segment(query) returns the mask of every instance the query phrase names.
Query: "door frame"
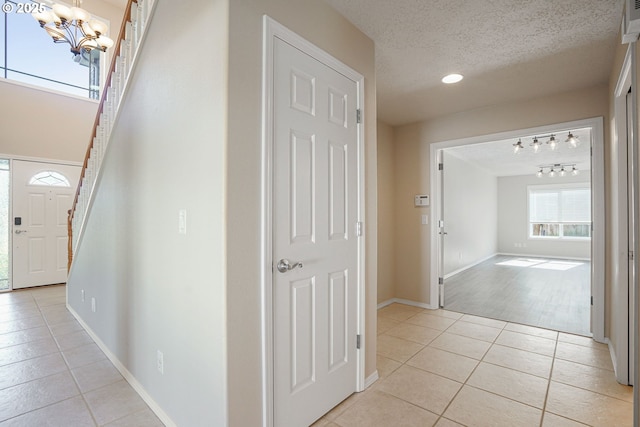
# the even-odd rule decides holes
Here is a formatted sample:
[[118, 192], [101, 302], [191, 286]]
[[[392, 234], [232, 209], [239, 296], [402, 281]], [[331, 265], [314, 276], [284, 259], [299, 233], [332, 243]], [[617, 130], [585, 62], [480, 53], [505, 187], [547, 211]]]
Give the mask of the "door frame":
[[544, 134], [552, 132], [558, 129], [582, 128], [591, 127], [592, 133], [591, 177], [592, 200], [596, 201], [592, 207], [592, 216], [593, 229], [592, 233], [591, 278], [593, 297], [592, 323], [593, 339], [599, 342], [605, 342], [605, 231], [604, 158], [604, 122], [603, 117], [596, 117], [586, 119], [491, 134], [445, 141], [430, 144], [430, 184], [432, 197], [431, 222], [430, 233], [432, 250], [430, 256], [430, 305], [437, 309], [439, 299], [438, 288], [438, 279], [441, 273], [438, 267], [438, 253], [440, 249], [438, 236], [442, 194], [441, 175], [438, 169], [439, 152], [446, 148], [483, 143], [506, 139], [514, 139], [526, 134]]
[[8, 241], [10, 257], [9, 268], [9, 288], [0, 292], [1, 293], [14, 291], [13, 284], [13, 226], [12, 222], [13, 214], [13, 196], [12, 192], [13, 174], [13, 164], [15, 160], [50, 164], [68, 166], [77, 166], [81, 167], [83, 164], [82, 162], [62, 160], [58, 159], [43, 158], [0, 153], [0, 158], [3, 159], [9, 160], [9, 225], [9, 236]]
[[[261, 184], [261, 282], [262, 392], [262, 412], [263, 426], [272, 427], [274, 422], [274, 414], [273, 297], [272, 289], [273, 283], [273, 154], [274, 147], [273, 134], [273, 63], [275, 38], [282, 40], [357, 83], [357, 100], [362, 119], [358, 127], [357, 157], [358, 171], [357, 193], [358, 202], [357, 216], [364, 230], [365, 209], [364, 120], [364, 77], [326, 52], [295, 33], [265, 14], [263, 20], [262, 118], [262, 148], [261, 163], [262, 169]], [[361, 337], [361, 345], [357, 352], [357, 374], [355, 390], [362, 391], [365, 387], [365, 351], [366, 345], [365, 322], [365, 237], [364, 233], [358, 240], [357, 327], [357, 332]]]
[[[612, 310], [612, 327], [618, 326], [616, 336], [627, 336], [628, 340], [619, 348], [610, 345], [610, 350], [612, 357], [617, 380], [622, 383], [632, 385], [635, 381], [638, 369], [637, 352], [637, 318], [638, 314], [637, 297], [638, 275], [637, 247], [638, 243], [638, 223], [630, 212], [638, 212], [638, 167], [637, 150], [638, 144], [637, 123], [630, 123], [635, 126], [632, 130], [632, 140], [628, 138], [628, 122], [629, 112], [637, 121], [637, 92], [635, 43], [628, 44], [624, 60], [613, 95], [614, 99], [614, 111], [613, 132], [616, 139], [618, 150], [618, 157], [611, 160], [616, 164], [625, 166], [626, 173], [624, 178], [626, 185], [616, 188], [618, 200], [623, 199], [627, 202], [624, 212], [625, 226], [632, 222], [631, 229], [623, 228], [616, 237], [625, 241], [627, 249], [634, 245], [635, 255], [633, 259], [616, 257], [618, 264], [611, 267], [615, 270], [624, 271], [628, 286], [626, 290], [617, 302], [612, 300], [612, 304], [627, 304], [628, 310]], [[628, 111], [627, 94], [631, 89], [631, 112]], [[629, 194], [632, 194], [632, 200], [629, 200]], [[636, 386], [633, 393], [637, 393]]]

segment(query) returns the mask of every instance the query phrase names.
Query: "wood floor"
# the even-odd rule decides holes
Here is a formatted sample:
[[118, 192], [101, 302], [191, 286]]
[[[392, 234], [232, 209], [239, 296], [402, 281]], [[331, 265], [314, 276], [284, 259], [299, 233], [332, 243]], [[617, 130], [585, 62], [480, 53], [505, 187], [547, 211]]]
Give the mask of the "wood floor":
[[445, 280], [445, 303], [444, 307], [448, 310], [550, 329], [576, 334], [590, 336], [590, 262], [582, 261], [506, 256], [496, 256], [480, 264], [455, 275]]

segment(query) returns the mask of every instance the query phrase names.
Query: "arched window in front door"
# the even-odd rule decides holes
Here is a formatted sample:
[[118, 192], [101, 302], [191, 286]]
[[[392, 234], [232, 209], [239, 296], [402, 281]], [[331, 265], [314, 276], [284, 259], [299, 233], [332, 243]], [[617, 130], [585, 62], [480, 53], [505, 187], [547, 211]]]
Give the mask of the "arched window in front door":
[[62, 187], [71, 187], [69, 180], [65, 176], [58, 172], [54, 171], [42, 171], [32, 176], [29, 181], [29, 185], [49, 186]]

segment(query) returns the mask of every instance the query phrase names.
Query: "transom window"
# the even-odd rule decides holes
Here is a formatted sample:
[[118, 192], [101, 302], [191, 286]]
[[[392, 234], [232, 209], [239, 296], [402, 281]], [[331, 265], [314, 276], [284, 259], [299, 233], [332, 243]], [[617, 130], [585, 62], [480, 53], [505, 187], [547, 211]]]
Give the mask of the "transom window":
[[566, 184], [543, 186], [528, 186], [529, 214], [529, 238], [557, 239], [591, 239], [591, 190], [588, 182], [578, 184]]
[[[6, 12], [0, 14], [0, 77], [7, 79], [93, 99], [99, 99], [101, 62], [104, 55], [97, 49], [77, 55], [71, 54], [68, 43], [54, 43], [51, 37], [42, 29], [30, 13], [18, 13], [33, 10], [24, 5], [38, 4], [42, 3], [28, 0], [20, 2], [12, 0], [0, 0], [0, 4]], [[44, 5], [48, 11], [49, 6]]]
[[64, 187], [71, 187], [69, 180], [63, 175], [58, 172], [54, 171], [42, 171], [31, 177], [29, 181], [29, 185], [47, 186]]

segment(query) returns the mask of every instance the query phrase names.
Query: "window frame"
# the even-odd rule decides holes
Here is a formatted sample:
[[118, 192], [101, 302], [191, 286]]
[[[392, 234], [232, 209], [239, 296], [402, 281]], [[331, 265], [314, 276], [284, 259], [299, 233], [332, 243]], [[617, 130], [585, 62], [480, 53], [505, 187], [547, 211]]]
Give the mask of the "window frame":
[[[590, 182], [578, 182], [574, 183], [560, 183], [537, 185], [527, 185], [527, 210], [526, 214], [527, 240], [557, 241], [576, 241], [587, 242], [591, 241], [593, 232], [592, 227], [593, 220], [592, 213], [592, 190]], [[563, 190], [570, 190], [572, 189], [584, 189], [589, 191], [589, 202], [590, 208], [588, 221], [561, 221], [556, 222], [550, 221], [531, 221], [531, 193], [538, 191], [558, 192], [560, 198], [559, 202], [561, 205], [561, 195]], [[589, 235], [584, 237], [574, 236], [564, 236], [564, 227], [567, 225], [587, 225], [588, 229]], [[558, 225], [558, 236], [548, 236], [534, 235], [533, 230], [535, 224], [546, 225]]]
[[[7, 38], [8, 34], [3, 34], [0, 43], [7, 43], [4, 47], [4, 54], [5, 56], [0, 64], [0, 82], [17, 85], [72, 98], [91, 102], [95, 103], [99, 103], [105, 89], [105, 85], [107, 74], [112, 56], [109, 51], [105, 52], [100, 51], [99, 90], [96, 98], [91, 97], [92, 90], [90, 86], [86, 87], [87, 96], [33, 82], [26, 82], [9, 77], [5, 77], [6, 72], [15, 70], [7, 68], [6, 60], [8, 60], [7, 53], [7, 47], [10, 42]], [[111, 21], [91, 12], [92, 18], [104, 23], [111, 29]], [[23, 2], [36, 3], [43, 3], [49, 10], [52, 6], [49, 2], [41, 0], [26, 0]], [[72, 84], [56, 80], [52, 80], [57, 86], [64, 87], [68, 84], [70, 87], [77, 88]], [[37, 82], [50, 80], [48, 78], [34, 73], [32, 75]], [[16, 13], [15, 11], [8, 14], [4, 12], [0, 19], [7, 20], [9, 15]], [[18, 3], [18, 0], [0, 0], [0, 4], [7, 2]], [[71, 8], [73, 5], [65, 1], [56, 1]], [[35, 27], [42, 31], [36, 21], [30, 17], [33, 22]], [[27, 73], [24, 70], [14, 72], [22, 73]], [[87, 70], [87, 77], [89, 72]]]

